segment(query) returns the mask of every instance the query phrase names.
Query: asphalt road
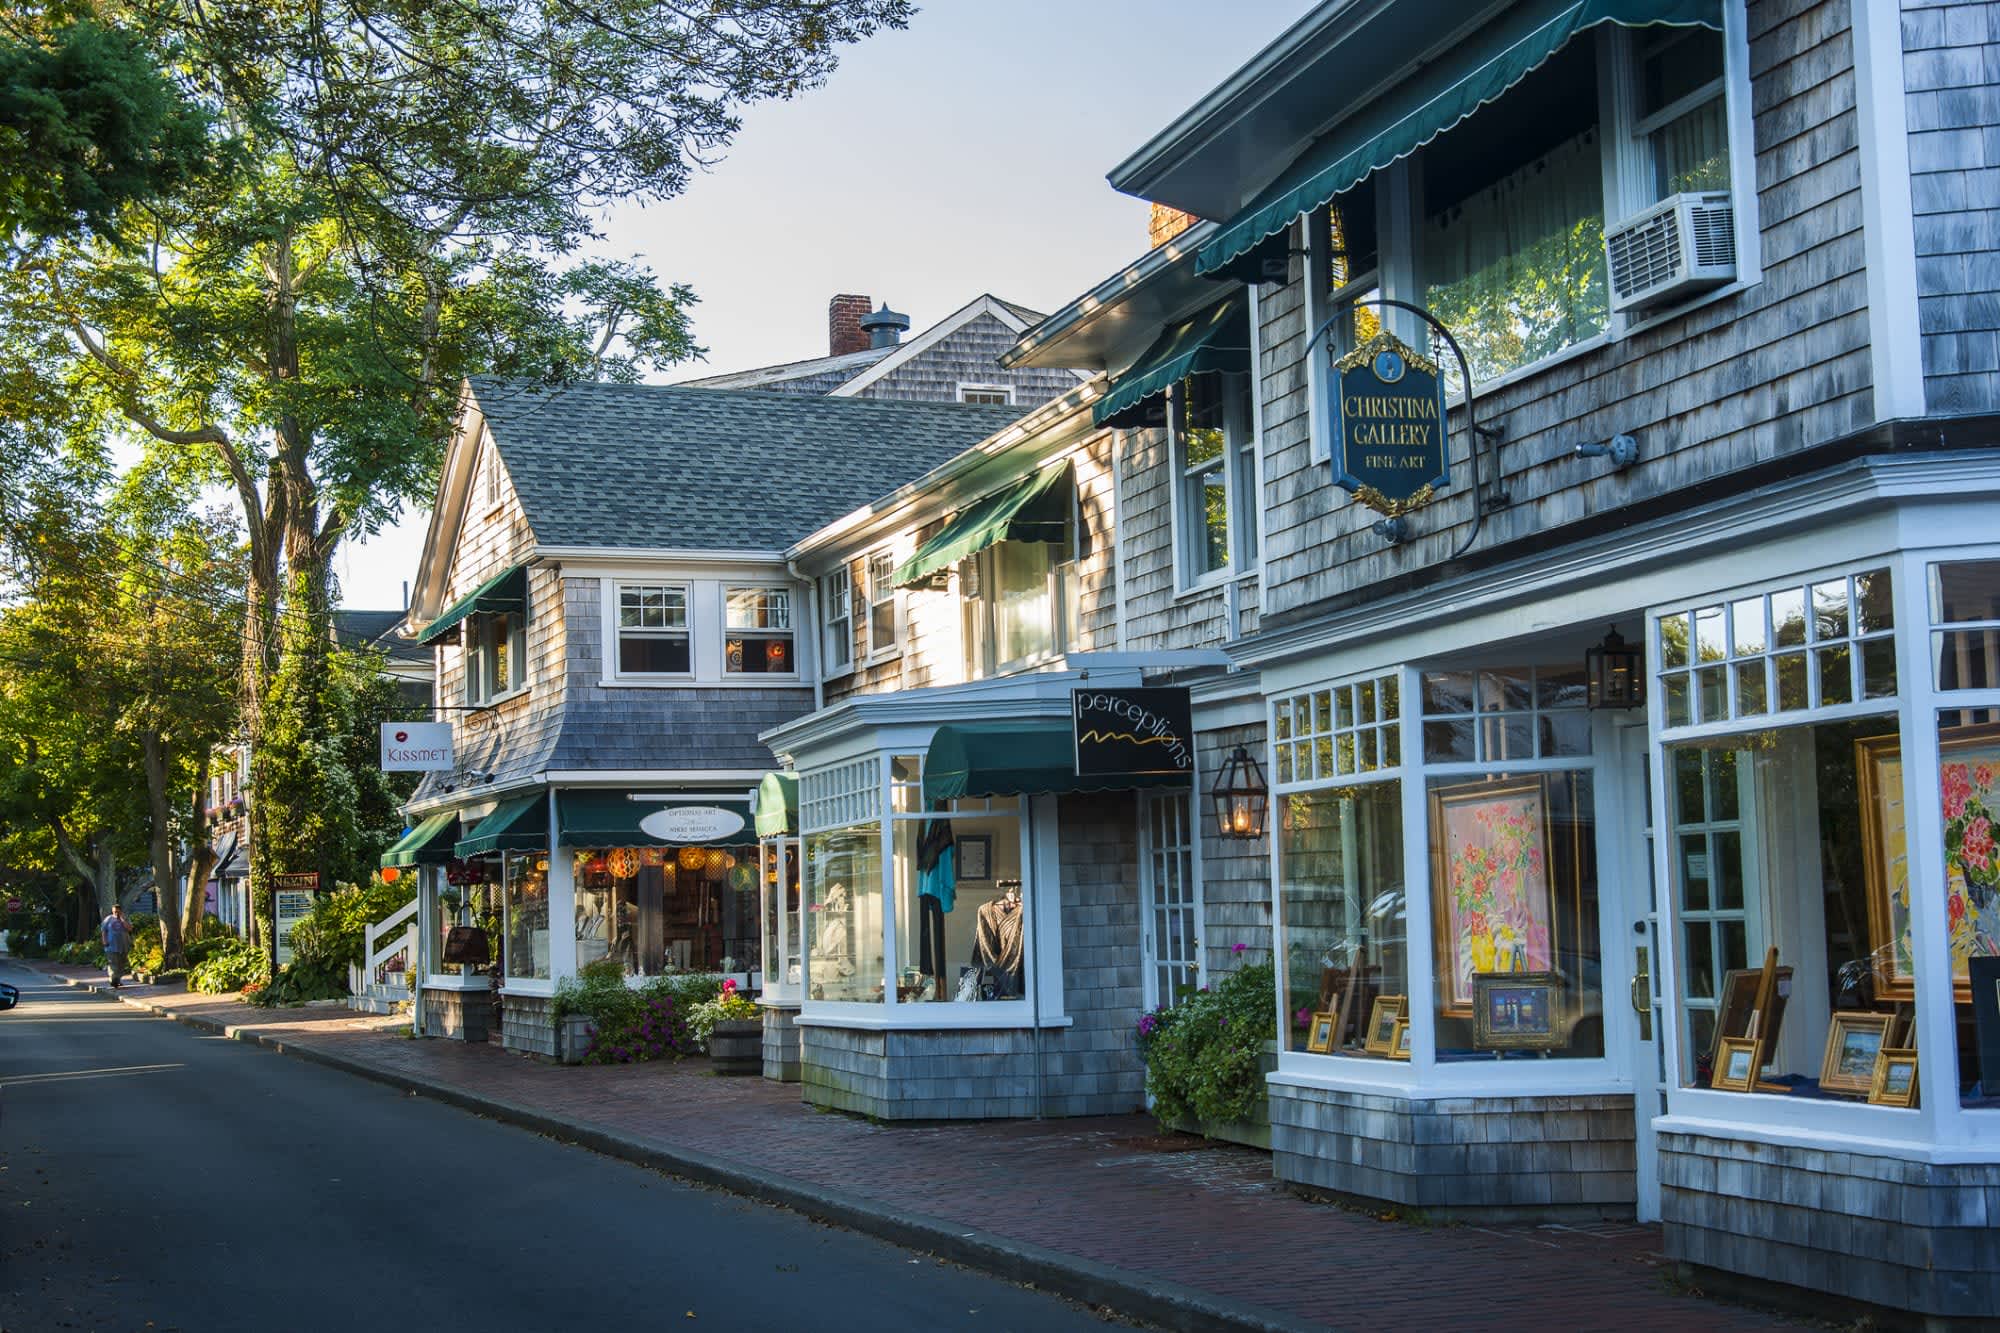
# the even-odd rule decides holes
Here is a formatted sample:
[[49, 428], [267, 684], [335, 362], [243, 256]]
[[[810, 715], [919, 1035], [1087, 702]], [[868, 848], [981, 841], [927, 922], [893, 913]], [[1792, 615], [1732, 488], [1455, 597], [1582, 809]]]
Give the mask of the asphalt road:
[[1106, 1323], [1079, 1307], [768, 1206], [705, 1190], [315, 1065], [195, 1030], [77, 991], [0, 960], [0, 978], [22, 987], [22, 1005], [0, 1016], [0, 1331], [94, 1330], [169, 1333], [468, 1330], [472, 1333], [628, 1328], [863, 1330], [1102, 1330]]

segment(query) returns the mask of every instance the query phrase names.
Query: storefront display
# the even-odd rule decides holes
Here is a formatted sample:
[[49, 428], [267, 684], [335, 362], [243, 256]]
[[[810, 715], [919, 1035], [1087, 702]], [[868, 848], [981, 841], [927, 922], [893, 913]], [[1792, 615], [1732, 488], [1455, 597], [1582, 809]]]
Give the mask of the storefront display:
[[506, 852], [505, 857], [504, 903], [505, 911], [505, 964], [507, 977], [543, 980], [551, 979], [549, 882], [548, 877], [549, 859], [546, 852]]
[[[905, 811], [901, 800], [895, 817], [899, 998], [903, 1002], [980, 1002], [1025, 998], [1027, 979], [1021, 864], [1020, 799], [942, 801], [931, 812]], [[919, 772], [915, 759], [897, 761], [904, 773]]]
[[1289, 1049], [1362, 1054], [1376, 998], [1407, 990], [1407, 944], [1403, 893], [1400, 782], [1393, 779], [1279, 795], [1280, 906], [1285, 940], [1283, 984], [1289, 1019], [1283, 1034]]
[[755, 845], [583, 849], [573, 852], [578, 967], [606, 958], [615, 958], [628, 975], [647, 976], [689, 971], [734, 973], [752, 970], [759, 950]]

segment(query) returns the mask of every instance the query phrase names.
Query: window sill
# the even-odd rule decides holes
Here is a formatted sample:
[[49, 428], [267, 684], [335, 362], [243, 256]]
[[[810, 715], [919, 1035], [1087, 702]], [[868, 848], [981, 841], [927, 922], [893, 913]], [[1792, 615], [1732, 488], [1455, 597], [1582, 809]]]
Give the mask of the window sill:
[[1225, 570], [1215, 572], [1193, 583], [1177, 587], [1173, 597], [1176, 602], [1190, 600], [1223, 591], [1232, 583], [1238, 584], [1256, 579], [1260, 573], [1258, 565], [1252, 564], [1235, 571]]
[[1762, 277], [1737, 279], [1678, 305], [1629, 321], [1618, 336], [1626, 337], [1649, 331], [1663, 324], [1715, 303], [1742, 294], [1760, 283]]
[[683, 676], [640, 678], [602, 678], [596, 683], [603, 689], [645, 690], [684, 689], [740, 689], [771, 688], [795, 689], [808, 688], [811, 681], [799, 676], [770, 676], [750, 677], [738, 676], [716, 679], [703, 679], [691, 675]]
[[553, 997], [556, 991], [556, 984], [553, 980], [529, 978], [510, 978], [504, 978], [500, 993], [503, 997], [512, 996], [543, 998]]
[[902, 647], [894, 650], [871, 654], [861, 659], [858, 665], [864, 668], [870, 668], [900, 661], [904, 654]]
[[531, 693], [532, 686], [523, 685], [468, 706], [475, 711], [484, 711], [495, 708], [518, 698], [524, 697]]
[[[949, 1031], [1034, 1029], [1037, 1025], [1028, 1002], [952, 1002], [896, 1005], [897, 1013], [853, 1014], [826, 1011], [821, 1007], [831, 1003], [806, 1001], [796, 1022], [799, 1026], [866, 1031]], [[1043, 1014], [1039, 1027], [1047, 1030], [1074, 1026], [1070, 1016]], [[985, 1015], [974, 1011], [1019, 1005], [1019, 1012]], [[882, 1005], [855, 1005], [880, 1011]]]
[[469, 976], [446, 974], [425, 974], [423, 989], [443, 991], [482, 992], [490, 990], [490, 977], [485, 974]]

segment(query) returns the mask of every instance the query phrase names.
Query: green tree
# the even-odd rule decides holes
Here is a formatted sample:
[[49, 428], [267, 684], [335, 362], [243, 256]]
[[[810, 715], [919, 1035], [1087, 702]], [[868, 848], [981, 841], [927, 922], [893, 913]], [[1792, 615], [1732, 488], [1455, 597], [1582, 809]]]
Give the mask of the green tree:
[[668, 199], [729, 143], [742, 103], [790, 96], [825, 79], [841, 46], [908, 17], [907, 0], [710, 0], [697, 8], [659, 0], [381, 0], [372, 4], [288, 0], [133, 0], [115, 13], [230, 140], [213, 175], [118, 215], [138, 249], [81, 236], [15, 253], [0, 274], [0, 341], [14, 370], [0, 377], [0, 417], [76, 446], [132, 431], [147, 441], [157, 463], [198, 470], [236, 495], [248, 551], [241, 671], [244, 724], [253, 756], [252, 877], [263, 902], [273, 873], [327, 870], [334, 830], [313, 828], [354, 782], [335, 759], [338, 701], [327, 692], [332, 557], [340, 541], [374, 532], [407, 504], [428, 499], [466, 374], [492, 372], [550, 382], [597, 376], [625, 379], [697, 354], [685, 313], [693, 295], [635, 263], [578, 258], [606, 203]]

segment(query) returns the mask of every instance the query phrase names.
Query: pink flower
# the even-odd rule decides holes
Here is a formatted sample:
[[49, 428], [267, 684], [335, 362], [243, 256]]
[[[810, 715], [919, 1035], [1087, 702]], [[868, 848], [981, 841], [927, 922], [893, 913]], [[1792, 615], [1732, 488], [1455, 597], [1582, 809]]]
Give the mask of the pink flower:
[[1311, 1011], [1305, 1008], [1300, 1008], [1294, 1015], [1294, 1024], [1301, 1026], [1305, 1026], [1310, 1022], [1311, 1016]]
[[723, 980], [722, 989], [722, 995], [729, 997], [733, 997], [737, 991], [737, 982], [732, 978]]
[[1242, 942], [1237, 942], [1232, 947], [1231, 951], [1233, 955], [1239, 955], [1246, 951], [1248, 946]]
[[1995, 776], [1993, 767], [1989, 764], [1980, 764], [1973, 771], [1973, 784], [1983, 791], [1991, 789], [1994, 784]]
[[1966, 765], [1961, 764], [1947, 764], [1942, 768], [1942, 794], [1945, 819], [1950, 820], [1959, 818], [1964, 812], [1966, 804], [1972, 793]]
[[1961, 844], [1961, 858], [1968, 867], [1983, 870], [1988, 867], [1994, 852], [1994, 843], [1990, 822], [1987, 817], [1981, 816], [1970, 821], [1964, 833]]

